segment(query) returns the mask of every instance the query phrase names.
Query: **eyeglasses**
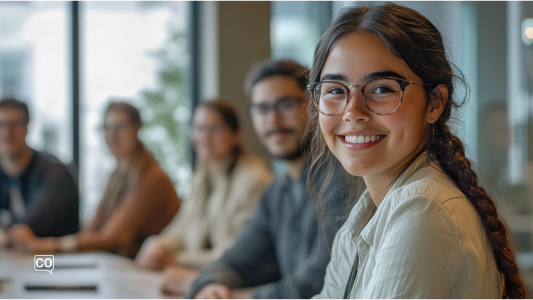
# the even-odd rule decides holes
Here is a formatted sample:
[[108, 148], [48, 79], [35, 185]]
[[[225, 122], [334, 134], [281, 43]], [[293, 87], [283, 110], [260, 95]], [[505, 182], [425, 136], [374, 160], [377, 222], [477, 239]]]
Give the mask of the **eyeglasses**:
[[210, 134], [220, 134], [225, 128], [226, 127], [214, 125], [210, 126], [199, 126], [193, 125], [192, 127], [192, 131], [193, 135], [202, 134], [200, 133], [206, 132]]
[[349, 105], [350, 93], [350, 88], [360, 88], [363, 101], [368, 110], [377, 115], [387, 115], [396, 112], [400, 106], [405, 88], [410, 85], [420, 86], [429, 85], [434, 85], [421, 82], [410, 81], [394, 78], [377, 78], [367, 82], [363, 85], [355, 85], [347, 86], [342, 83], [334, 81], [324, 81], [312, 83], [307, 86], [312, 95], [314, 104], [320, 113], [329, 116], [335, 116], [344, 113]]
[[128, 123], [117, 123], [119, 124], [108, 125], [104, 125], [103, 129], [105, 133], [113, 131], [117, 132], [121, 132], [127, 129], [132, 124]]
[[249, 108], [249, 113], [251, 120], [255, 123], [260, 123], [265, 121], [269, 115], [270, 111], [274, 111], [281, 117], [285, 119], [291, 118], [295, 117], [299, 110], [302, 98], [294, 97], [282, 97], [273, 104], [268, 104], [264, 103], [251, 105]]
[[9, 128], [16, 128], [16, 129], [25, 127], [27, 125], [26, 122], [22, 121], [13, 121], [9, 122], [0, 122], [0, 129]]

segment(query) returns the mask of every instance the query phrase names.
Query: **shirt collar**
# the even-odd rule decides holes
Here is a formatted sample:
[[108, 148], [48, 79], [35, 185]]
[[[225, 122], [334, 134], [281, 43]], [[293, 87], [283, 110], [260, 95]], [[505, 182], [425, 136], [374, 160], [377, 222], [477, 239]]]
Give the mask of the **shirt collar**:
[[[370, 221], [377, 209], [377, 208], [367, 189], [361, 196], [353, 208], [351, 214], [354, 214], [349, 218], [353, 223], [351, 226], [355, 237], [357, 237]], [[406, 168], [396, 180], [391, 187], [384, 198], [382, 204], [387, 200], [389, 195], [402, 186], [409, 183], [409, 180], [414, 173], [428, 165], [427, 156], [428, 158], [427, 152], [423, 152]]]
[[38, 152], [31, 148], [30, 149], [32, 152], [32, 156], [30, 160], [30, 161], [26, 167], [22, 172], [22, 173], [17, 176], [13, 177], [9, 176], [0, 168], [0, 176], [9, 181], [15, 181], [20, 180], [25, 177], [29, 176], [29, 175], [33, 170], [36, 164], [39, 154]]
[[310, 160], [308, 156], [306, 156], [305, 162], [300, 173], [300, 178], [296, 181], [292, 181], [292, 180], [289, 175], [287, 170], [284, 171], [281, 176], [282, 176], [283, 181], [287, 184], [301, 183], [302, 182], [305, 184], [307, 180], [307, 176], [309, 171], [310, 164]]

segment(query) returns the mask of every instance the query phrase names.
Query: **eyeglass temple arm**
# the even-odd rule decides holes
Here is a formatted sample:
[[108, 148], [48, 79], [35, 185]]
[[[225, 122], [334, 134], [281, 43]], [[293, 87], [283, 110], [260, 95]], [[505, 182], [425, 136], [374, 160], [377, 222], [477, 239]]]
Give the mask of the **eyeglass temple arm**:
[[406, 81], [407, 84], [406, 85], [426, 86], [434, 86], [434, 87], [438, 84], [433, 84], [421, 82], [413, 81]]

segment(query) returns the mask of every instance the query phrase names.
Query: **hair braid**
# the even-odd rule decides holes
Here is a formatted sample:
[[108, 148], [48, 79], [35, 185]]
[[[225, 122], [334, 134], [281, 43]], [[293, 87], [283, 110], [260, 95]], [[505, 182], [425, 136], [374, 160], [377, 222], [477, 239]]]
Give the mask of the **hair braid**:
[[483, 187], [479, 186], [478, 182], [478, 178], [472, 167], [470, 160], [465, 157], [465, 151], [462, 143], [459, 138], [453, 135], [443, 119], [446, 118], [442, 118], [434, 124], [435, 128], [435, 133], [428, 144], [428, 152], [430, 161], [438, 163], [444, 172], [464, 194], [477, 211], [486, 232], [491, 249], [498, 269], [504, 276], [504, 285], [503, 298], [528, 298], [528, 292], [519, 274], [519, 270], [515, 260], [513, 251], [510, 246], [508, 239], [508, 229], [504, 221], [500, 219], [495, 205], [493, 201], [488, 195]]

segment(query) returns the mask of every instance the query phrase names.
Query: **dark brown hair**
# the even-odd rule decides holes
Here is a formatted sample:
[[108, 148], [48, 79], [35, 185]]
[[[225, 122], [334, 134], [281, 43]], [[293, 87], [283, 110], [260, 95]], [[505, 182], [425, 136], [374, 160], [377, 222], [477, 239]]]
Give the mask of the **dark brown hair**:
[[27, 104], [15, 98], [9, 97], [1, 100], [0, 101], [0, 109], [13, 108], [19, 109], [23, 111], [25, 124], [28, 125], [30, 120], [29, 110]]
[[239, 118], [235, 109], [228, 101], [222, 98], [214, 98], [216, 99], [209, 100], [198, 104], [197, 108], [201, 107], [213, 110], [219, 113], [222, 118], [224, 122], [234, 133], [240, 130], [240, 123]]
[[[448, 125], [453, 109], [462, 105], [468, 96], [468, 87], [462, 73], [448, 59], [439, 30], [426, 18], [414, 10], [391, 3], [382, 4], [366, 4], [344, 10], [333, 22], [321, 38], [316, 46], [310, 80], [314, 82], [320, 81], [320, 76], [327, 57], [336, 42], [346, 35], [356, 33], [369, 33], [377, 36], [393, 54], [404, 61], [412, 71], [426, 83], [436, 85], [441, 83], [448, 87], [449, 95], [440, 118], [434, 123], [434, 134], [429, 134], [425, 149], [428, 154], [428, 162], [441, 168], [444, 172], [463, 193], [476, 210], [484, 227], [499, 272], [504, 275], [503, 298], [528, 298], [528, 292], [519, 273], [518, 267], [508, 239], [508, 228], [499, 216], [493, 200], [478, 183], [478, 178], [469, 159], [465, 158], [465, 151], [462, 143], [450, 130]], [[328, 149], [320, 131], [318, 120], [318, 112], [310, 103], [309, 108], [310, 120], [308, 130], [313, 136], [311, 149], [313, 149], [312, 170], [332, 159], [335, 159]], [[431, 105], [431, 101], [443, 101], [442, 95], [432, 86], [425, 86], [426, 105]], [[456, 85], [464, 86], [463, 101], [458, 101]], [[433, 130], [429, 125], [426, 130]]]
[[142, 122], [140, 114], [138, 110], [132, 105], [126, 102], [111, 102], [108, 106], [105, 112], [105, 116], [106, 115], [111, 111], [120, 111], [125, 113], [129, 118], [131, 122], [139, 127], [142, 127]]
[[294, 79], [300, 87], [302, 91], [306, 91], [307, 79], [310, 71], [305, 67], [294, 61], [290, 60], [264, 60], [253, 65], [245, 80], [245, 92], [249, 100], [250, 99], [253, 86], [263, 79], [274, 76], [285, 76]]
[[[231, 105], [229, 101], [221, 97], [219, 97], [206, 101], [202, 102], [198, 104], [197, 109], [201, 107], [212, 110], [220, 114], [224, 122], [230, 129], [233, 133], [237, 133], [241, 129], [238, 115], [233, 105]], [[243, 152], [243, 147], [240, 143], [233, 148], [233, 162], [228, 170], [228, 174], [232, 171], [238, 158]]]

